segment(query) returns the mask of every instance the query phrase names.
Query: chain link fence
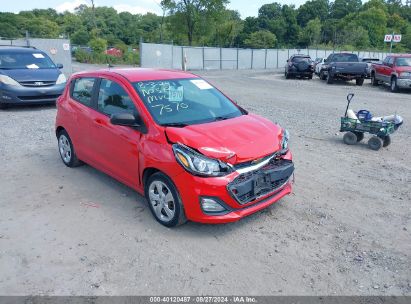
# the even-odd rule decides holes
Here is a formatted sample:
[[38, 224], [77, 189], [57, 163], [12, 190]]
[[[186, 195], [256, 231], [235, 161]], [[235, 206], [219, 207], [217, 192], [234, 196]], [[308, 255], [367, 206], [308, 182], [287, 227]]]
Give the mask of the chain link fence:
[[[326, 57], [337, 50], [305, 49], [251, 49], [229, 48], [203, 47], [197, 47], [179, 46], [167, 44], [140, 43], [140, 59], [141, 67], [174, 69], [201, 70], [207, 70], [248, 69], [278, 69], [284, 67], [288, 58], [294, 54], [303, 54], [310, 55], [313, 59]], [[359, 52], [352, 52], [363, 58], [373, 58], [384, 59], [387, 53], [379, 52], [357, 51]]]

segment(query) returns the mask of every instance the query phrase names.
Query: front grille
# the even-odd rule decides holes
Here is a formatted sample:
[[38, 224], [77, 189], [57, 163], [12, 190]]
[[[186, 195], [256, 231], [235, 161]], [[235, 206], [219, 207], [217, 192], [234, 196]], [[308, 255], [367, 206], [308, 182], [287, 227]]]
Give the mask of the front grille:
[[248, 172], [241, 174], [228, 185], [227, 188], [230, 194], [241, 204], [246, 204], [258, 199], [259, 198], [274, 192], [288, 181], [294, 171], [294, 166], [291, 160], [277, 159], [272, 159], [267, 165], [257, 170]]
[[61, 95], [38, 95], [34, 96], [18, 96], [19, 99], [23, 101], [40, 101], [44, 100], [47, 101], [51, 100], [55, 100]]
[[276, 152], [259, 159], [257, 160], [259, 161], [254, 160], [245, 162], [239, 163], [235, 165], [234, 166], [234, 167], [236, 170], [252, 166], [264, 161], [270, 158], [278, 155], [280, 153]]
[[21, 81], [20, 84], [27, 87], [45, 87], [55, 85], [56, 82], [54, 81]]

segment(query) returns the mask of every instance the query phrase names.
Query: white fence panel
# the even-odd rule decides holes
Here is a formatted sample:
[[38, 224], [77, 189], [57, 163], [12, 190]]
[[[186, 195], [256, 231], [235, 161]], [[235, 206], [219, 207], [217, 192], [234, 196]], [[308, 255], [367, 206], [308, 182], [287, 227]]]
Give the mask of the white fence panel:
[[221, 65], [222, 69], [237, 69], [237, 49], [223, 48], [221, 49], [222, 59], [222, 63]]
[[221, 68], [220, 63], [220, 48], [212, 48], [206, 47], [208, 48], [204, 48], [204, 69], [208, 70], [211, 69], [219, 69]]
[[266, 64], [266, 68], [269, 69], [274, 69], [278, 68], [277, 63], [277, 58], [278, 50], [274, 49], [268, 49], [267, 51]]
[[[235, 69], [283, 69], [289, 57], [296, 54], [305, 54], [310, 56], [313, 60], [317, 58], [326, 58], [332, 53], [342, 51], [340, 50], [304, 49], [300, 50], [296, 49], [243, 49], [227, 48], [205, 47], [190, 47], [145, 43], [141, 43], [140, 53], [142, 67], [165, 68], [182, 69], [184, 60], [186, 63], [186, 69], [191, 70]], [[362, 58], [378, 58], [382, 61], [387, 54], [382, 52], [361, 51], [352, 52]]]
[[241, 49], [240, 51], [239, 49], [238, 59], [239, 57], [238, 62], [239, 60], [238, 67], [240, 69], [251, 69], [252, 67], [252, 62], [251, 64], [252, 58], [252, 50], [250, 49]]

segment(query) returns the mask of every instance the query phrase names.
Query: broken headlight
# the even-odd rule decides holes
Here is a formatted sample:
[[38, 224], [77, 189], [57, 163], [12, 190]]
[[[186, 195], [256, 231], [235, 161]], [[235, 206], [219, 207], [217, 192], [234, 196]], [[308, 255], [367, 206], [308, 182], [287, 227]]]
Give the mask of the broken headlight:
[[212, 159], [205, 156], [193, 150], [188, 147], [181, 144], [173, 144], [172, 148], [177, 161], [184, 169], [194, 175], [205, 176], [222, 176], [227, 174], [231, 172], [231, 168], [226, 164], [216, 159]]
[[282, 131], [281, 148], [280, 153], [282, 154], [286, 154], [288, 151], [289, 133], [288, 130], [284, 129]]

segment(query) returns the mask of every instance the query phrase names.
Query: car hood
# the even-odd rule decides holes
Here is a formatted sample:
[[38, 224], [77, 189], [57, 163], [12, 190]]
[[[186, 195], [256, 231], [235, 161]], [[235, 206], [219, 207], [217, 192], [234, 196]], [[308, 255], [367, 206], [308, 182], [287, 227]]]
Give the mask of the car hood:
[[2, 74], [8, 76], [12, 78], [18, 82], [31, 81], [56, 81], [61, 72], [59, 69], [12, 69], [8, 70], [3, 68], [0, 72]]
[[254, 160], [268, 155], [280, 149], [282, 133], [282, 129], [279, 126], [264, 118], [253, 114], [249, 114], [226, 120], [202, 124], [186, 126], [182, 128], [170, 127], [166, 127], [166, 134], [169, 140], [174, 143], [181, 143], [198, 151], [204, 155], [212, 158], [216, 158], [229, 163], [234, 164]]

